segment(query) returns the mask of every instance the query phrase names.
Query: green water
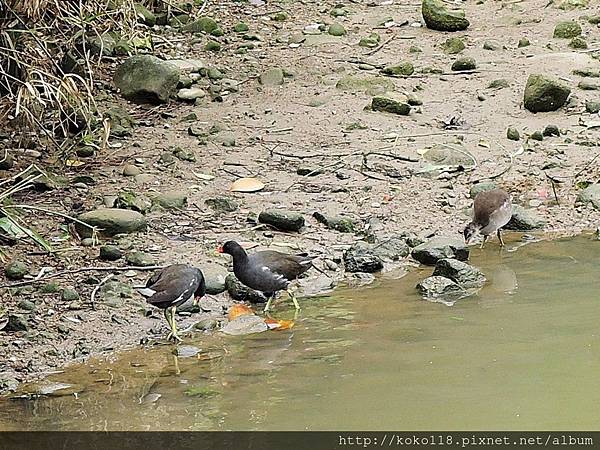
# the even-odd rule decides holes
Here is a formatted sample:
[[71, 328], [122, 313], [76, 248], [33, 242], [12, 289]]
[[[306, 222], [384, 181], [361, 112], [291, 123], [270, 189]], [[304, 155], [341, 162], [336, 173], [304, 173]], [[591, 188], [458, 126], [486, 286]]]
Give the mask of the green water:
[[587, 237], [523, 245], [514, 241], [500, 254], [494, 242], [483, 251], [473, 250], [472, 263], [482, 268], [490, 282], [476, 296], [461, 300], [452, 307], [419, 299], [413, 286], [432, 269], [415, 270], [400, 280], [383, 280], [360, 290], [339, 290], [331, 297], [304, 301], [301, 315], [293, 329], [242, 337], [198, 335], [186, 343], [203, 348], [199, 357], [175, 359], [169, 346], [134, 351], [72, 367], [64, 373], [51, 376], [49, 380], [76, 385], [78, 395], [32, 400], [0, 400], [0, 429], [53, 430], [387, 430], [561, 429], [582, 430], [597, 429], [600, 422], [600, 332], [600, 303], [599, 292], [600, 243]]

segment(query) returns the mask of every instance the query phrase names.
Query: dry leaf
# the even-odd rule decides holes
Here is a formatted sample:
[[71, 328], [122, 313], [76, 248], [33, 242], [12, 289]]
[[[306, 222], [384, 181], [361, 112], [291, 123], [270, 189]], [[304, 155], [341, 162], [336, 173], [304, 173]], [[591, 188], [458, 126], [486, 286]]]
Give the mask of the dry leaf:
[[241, 178], [232, 183], [229, 191], [240, 192], [254, 192], [262, 190], [266, 186], [261, 181], [255, 178]]
[[284, 330], [292, 328], [294, 325], [294, 321], [292, 320], [281, 320], [269, 318], [266, 318], [265, 321], [266, 324], [270, 330]]
[[250, 315], [254, 314], [252, 308], [242, 304], [235, 304], [235, 305], [231, 307], [228, 313], [228, 318], [231, 322], [232, 321], [238, 317], [245, 315]]
[[194, 176], [201, 180], [208, 181], [213, 180], [215, 177], [213, 175], [195, 172], [192, 172]]
[[65, 163], [67, 167], [78, 167], [84, 165], [84, 164], [82, 161], [70, 159], [67, 159]]

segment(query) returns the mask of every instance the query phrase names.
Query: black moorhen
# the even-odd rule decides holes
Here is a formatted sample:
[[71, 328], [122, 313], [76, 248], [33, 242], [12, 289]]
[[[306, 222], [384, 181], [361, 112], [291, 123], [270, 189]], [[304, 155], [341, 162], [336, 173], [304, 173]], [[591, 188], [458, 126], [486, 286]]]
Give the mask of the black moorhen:
[[185, 264], [175, 264], [166, 267], [155, 273], [146, 283], [146, 290], [150, 295], [147, 302], [161, 309], [165, 310], [164, 314], [170, 328], [170, 332], [167, 337], [168, 340], [172, 338], [178, 341], [182, 341], [178, 335], [175, 317], [176, 308], [194, 295], [194, 304], [197, 304], [201, 297], [206, 294], [206, 288], [203, 273], [198, 269]]
[[501, 246], [505, 246], [501, 234], [501, 228], [507, 224], [510, 220], [512, 215], [512, 207], [511, 198], [509, 194], [500, 188], [481, 192], [475, 197], [473, 208], [473, 221], [467, 225], [464, 231], [465, 242], [468, 244], [475, 234], [480, 233], [483, 237], [483, 241], [480, 248], [483, 248], [488, 237], [496, 231]]
[[314, 257], [299, 255], [292, 255], [270, 250], [261, 251], [248, 255], [244, 249], [235, 241], [228, 241], [216, 250], [220, 253], [225, 253], [231, 255], [233, 259], [233, 267], [235, 276], [245, 285], [264, 294], [268, 299], [264, 311], [269, 311], [273, 299], [278, 291], [286, 290], [291, 298], [296, 309], [301, 309], [294, 295], [289, 289], [289, 284], [299, 276], [311, 268]]

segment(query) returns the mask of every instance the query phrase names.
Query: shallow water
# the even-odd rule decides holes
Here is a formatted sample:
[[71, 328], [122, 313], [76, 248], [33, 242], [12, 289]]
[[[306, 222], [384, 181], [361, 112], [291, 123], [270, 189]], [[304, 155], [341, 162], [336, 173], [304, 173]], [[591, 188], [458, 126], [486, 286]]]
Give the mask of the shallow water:
[[172, 346], [162, 346], [149, 350], [141, 349], [71, 367], [64, 373], [51, 376], [49, 381], [73, 384], [77, 395], [27, 400], [0, 399], [0, 430], [56, 430], [377, 430], [596, 429], [600, 420], [600, 391], [597, 387], [600, 370], [600, 307], [598, 271], [600, 264], [600, 243], [585, 236], [574, 239], [530, 244], [512, 243], [499, 254], [496, 241], [473, 251], [471, 263], [481, 267], [490, 282], [475, 296], [461, 300], [452, 307], [421, 300], [414, 290], [416, 282], [430, 273], [431, 269], [419, 269], [398, 280], [383, 280], [359, 290], [339, 290], [331, 297], [304, 300], [300, 318], [292, 329], [242, 337], [199, 335], [186, 343], [203, 348], [198, 357], [177, 359], [171, 354]]

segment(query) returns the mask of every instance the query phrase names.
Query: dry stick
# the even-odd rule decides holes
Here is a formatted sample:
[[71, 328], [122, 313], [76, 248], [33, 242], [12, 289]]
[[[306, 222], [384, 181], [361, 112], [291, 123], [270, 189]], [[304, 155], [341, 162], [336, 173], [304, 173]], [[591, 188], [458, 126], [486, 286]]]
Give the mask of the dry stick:
[[116, 275], [112, 273], [102, 279], [98, 284], [93, 290], [91, 294], [91, 296], [90, 303], [93, 310], [96, 310], [95, 303], [95, 297], [97, 293], [103, 284], [104, 284], [113, 277]]
[[380, 50], [386, 45], [396, 38], [396, 36], [395, 34], [390, 37], [390, 38], [374, 49], [364, 54], [365, 56], [369, 56], [372, 55]]
[[287, 187], [287, 188], [283, 191], [287, 193], [294, 186], [300, 183], [303, 179], [315, 174], [319, 172], [320, 171], [324, 171], [329, 168], [340, 165], [341, 163], [341, 167], [344, 167], [348, 164], [346, 163], [338, 160], [331, 164], [327, 165], [323, 167], [317, 168], [305, 175], [301, 179], [294, 182]]
[[124, 266], [126, 267], [112, 266], [103, 267], [101, 266], [93, 266], [91, 267], [84, 267], [76, 269], [60, 271], [53, 274], [36, 279], [22, 281], [10, 284], [4, 284], [0, 285], [0, 289], [16, 287], [24, 285], [33, 284], [66, 275], [75, 274], [88, 271], [117, 271], [115, 272], [132, 270], [137, 271], [145, 271], [162, 269], [167, 266]]

